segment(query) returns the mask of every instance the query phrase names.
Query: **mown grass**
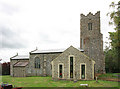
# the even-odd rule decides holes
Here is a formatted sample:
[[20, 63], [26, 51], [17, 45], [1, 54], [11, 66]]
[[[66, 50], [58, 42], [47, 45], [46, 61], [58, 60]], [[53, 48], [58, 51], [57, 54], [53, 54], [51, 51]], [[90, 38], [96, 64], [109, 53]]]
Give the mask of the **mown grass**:
[[105, 73], [107, 74], [103, 74], [98, 77], [100, 78], [118, 78], [119, 75], [120, 77], [120, 73]]
[[95, 80], [89, 81], [78, 81], [75, 83], [72, 81], [63, 81], [65, 80], [54, 81], [53, 82], [52, 77], [14, 77], [6, 76], [2, 76], [2, 81], [0, 82], [8, 83], [13, 85], [17, 87], [80, 87], [80, 84], [88, 84], [90, 88], [91, 87], [118, 87], [118, 82], [106, 81], [98, 80], [98, 84]]

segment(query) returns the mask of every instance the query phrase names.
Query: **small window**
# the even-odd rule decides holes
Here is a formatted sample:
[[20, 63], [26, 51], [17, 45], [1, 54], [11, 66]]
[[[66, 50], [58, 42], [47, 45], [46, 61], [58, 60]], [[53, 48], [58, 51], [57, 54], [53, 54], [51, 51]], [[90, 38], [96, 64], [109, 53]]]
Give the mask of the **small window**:
[[59, 78], [62, 78], [62, 65], [59, 65]]
[[35, 68], [40, 68], [40, 60], [37, 56], [37, 58], [35, 58]]
[[81, 65], [81, 71], [82, 69], [81, 74], [81, 78], [84, 79], [85, 79], [85, 65]]
[[92, 23], [88, 23], [88, 30], [92, 30]]
[[51, 71], [52, 69], [52, 63], [51, 65]]
[[70, 78], [73, 78], [73, 57], [70, 57]]

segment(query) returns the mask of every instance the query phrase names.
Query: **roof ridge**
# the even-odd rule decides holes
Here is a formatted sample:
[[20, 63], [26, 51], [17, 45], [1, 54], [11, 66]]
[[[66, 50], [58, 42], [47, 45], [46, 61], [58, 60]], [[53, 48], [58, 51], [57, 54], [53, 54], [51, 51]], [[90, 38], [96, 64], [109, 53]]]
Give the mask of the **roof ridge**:
[[29, 59], [29, 55], [18, 55], [11, 58], [12, 59]]
[[19, 56], [30, 56], [28, 55], [16, 55]]
[[[49, 51], [49, 50], [61, 50], [61, 49], [45, 49], [45, 50], [41, 50], [41, 51]], [[63, 49], [62, 50], [63, 50]]]

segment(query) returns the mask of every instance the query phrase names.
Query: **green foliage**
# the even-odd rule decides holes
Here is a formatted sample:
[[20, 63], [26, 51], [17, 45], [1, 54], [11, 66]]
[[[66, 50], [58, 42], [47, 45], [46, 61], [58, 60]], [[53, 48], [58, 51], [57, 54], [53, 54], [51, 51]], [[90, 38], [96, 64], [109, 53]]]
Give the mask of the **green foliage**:
[[[111, 7], [113, 8], [113, 11], [108, 13], [107, 15], [111, 16], [110, 17], [110, 23], [109, 21], [110, 25], [115, 25], [115, 29], [116, 31], [119, 27], [120, 29], [120, 8], [119, 4], [120, 6], [120, 2], [119, 0], [118, 4], [115, 4], [113, 1], [110, 6]], [[114, 7], [118, 6], [118, 8], [117, 9]]]
[[[110, 16], [110, 19], [111, 19], [110, 22], [109, 21], [110, 25], [114, 25], [115, 27], [114, 29], [115, 29], [115, 32], [109, 32], [110, 47], [106, 47], [106, 49], [105, 50], [104, 53], [105, 53], [105, 63], [107, 64], [105, 66], [106, 67], [106, 72], [120, 72], [120, 67], [118, 65], [120, 58], [119, 56], [120, 56], [120, 6], [118, 6], [118, 4], [120, 5], [120, 1], [118, 2], [118, 4], [116, 4], [113, 2], [111, 4], [110, 7], [112, 7], [113, 8], [113, 11], [108, 13], [107, 15], [109, 15]], [[115, 8], [116, 6], [118, 6], [118, 8]]]
[[101, 78], [107, 78], [114, 79], [118, 79], [118, 76], [120, 76], [120, 73], [105, 73], [107, 74], [103, 74], [98, 77]]
[[5, 62], [3, 63], [2, 64], [2, 75], [10, 75], [10, 62]]
[[[115, 32], [109, 32], [111, 43], [111, 47], [114, 48], [120, 48], [120, 2], [119, 0], [118, 4], [115, 4], [113, 1], [110, 6], [111, 7], [119, 6], [118, 7], [116, 10], [114, 7], [113, 11], [108, 13], [108, 15], [109, 15], [111, 20], [110, 21], [109, 23], [115, 26]], [[115, 10], [114, 11], [114, 9], [115, 9]]]
[[106, 72], [114, 73], [115, 72], [119, 72], [118, 61], [118, 55], [116, 51], [116, 49], [108, 49], [110, 50], [104, 51], [105, 57], [105, 62], [106, 66], [105, 64]]

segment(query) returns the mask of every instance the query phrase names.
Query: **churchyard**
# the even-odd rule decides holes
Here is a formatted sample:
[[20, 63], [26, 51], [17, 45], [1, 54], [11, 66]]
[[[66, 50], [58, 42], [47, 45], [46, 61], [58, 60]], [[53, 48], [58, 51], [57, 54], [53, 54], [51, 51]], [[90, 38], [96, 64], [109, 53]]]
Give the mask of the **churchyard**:
[[[114, 81], [110, 81], [100, 80], [99, 77], [97, 83], [96, 80], [82, 81], [76, 81], [78, 82], [70, 81], [66, 81], [62, 80], [56, 81], [52, 80], [52, 77], [48, 76], [50, 77], [41, 77], [37, 76], [31, 77], [14, 77], [6, 76], [2, 76], [2, 81], [3, 83], [7, 83], [11, 84], [16, 87], [84, 87], [79, 85], [82, 84], [88, 84], [88, 87], [119, 87], [120, 89], [120, 86], [117, 85], [119, 85], [118, 82]], [[111, 73], [113, 74], [108, 74], [100, 75], [100, 78], [105, 78], [118, 79], [118, 75], [120, 75], [120, 73]]]

